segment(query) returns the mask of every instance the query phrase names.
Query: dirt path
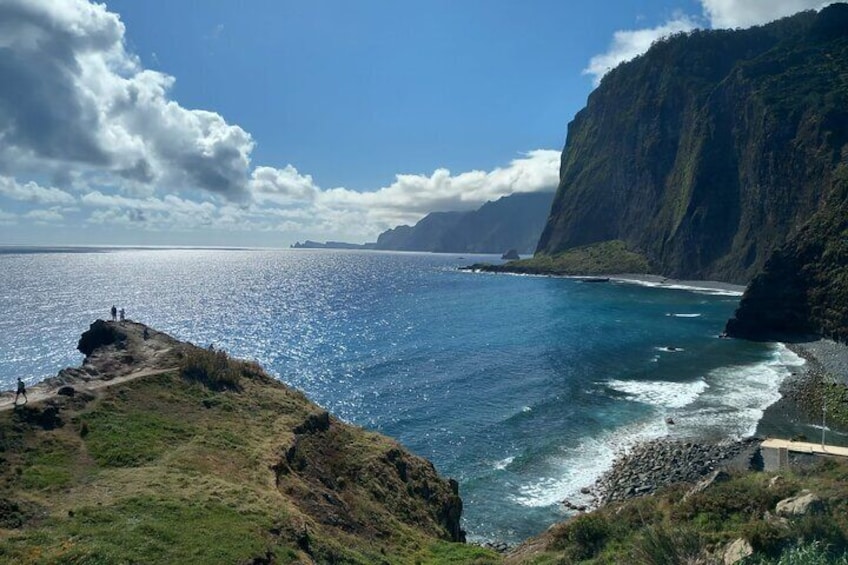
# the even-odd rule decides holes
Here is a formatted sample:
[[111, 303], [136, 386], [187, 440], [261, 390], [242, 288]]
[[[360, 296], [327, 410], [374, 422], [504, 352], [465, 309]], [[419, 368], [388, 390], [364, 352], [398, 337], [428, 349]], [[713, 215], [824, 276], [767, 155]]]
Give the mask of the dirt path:
[[[110, 379], [99, 378], [88, 381], [80, 381], [70, 384], [78, 391], [93, 391], [134, 380], [139, 378], [177, 371], [180, 367], [174, 366], [161, 369], [143, 369]], [[59, 386], [50, 386], [40, 383], [33, 386], [27, 390], [28, 404], [40, 402], [58, 396]], [[14, 392], [4, 392], [0, 398], [0, 411], [6, 411], [14, 408]], [[19, 405], [23, 399], [19, 399]]]

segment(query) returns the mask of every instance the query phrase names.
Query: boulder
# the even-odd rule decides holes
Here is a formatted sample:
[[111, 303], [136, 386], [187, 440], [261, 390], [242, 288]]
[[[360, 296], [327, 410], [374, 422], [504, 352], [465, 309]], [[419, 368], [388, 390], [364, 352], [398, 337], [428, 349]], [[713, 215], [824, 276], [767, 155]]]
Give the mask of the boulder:
[[726, 546], [723, 555], [723, 563], [726, 565], [731, 565], [740, 561], [753, 554], [753, 549], [750, 543], [746, 540], [742, 538], [738, 538]]
[[805, 489], [795, 496], [779, 501], [776, 506], [775, 513], [779, 516], [796, 517], [823, 512], [823, 502], [817, 495]]
[[518, 254], [517, 250], [513, 249], [509, 249], [509, 250], [503, 253], [501, 257], [501, 259], [506, 260], [519, 260], [520, 258], [519, 254]]

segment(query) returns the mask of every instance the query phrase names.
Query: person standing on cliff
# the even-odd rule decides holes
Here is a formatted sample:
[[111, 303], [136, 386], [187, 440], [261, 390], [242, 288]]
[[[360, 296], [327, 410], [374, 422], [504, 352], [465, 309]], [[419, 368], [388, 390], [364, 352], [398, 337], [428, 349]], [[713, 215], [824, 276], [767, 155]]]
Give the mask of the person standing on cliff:
[[113, 322], [117, 320], [117, 309], [115, 305], [114, 304], [111, 308], [111, 317]]
[[28, 400], [26, 392], [25, 384], [19, 376], [17, 379], [17, 390], [14, 402], [14, 405], [17, 405], [18, 401], [18, 397], [22, 394], [24, 398], [24, 405], [27, 404]]
[[119, 314], [121, 323], [125, 321], [125, 309], [123, 308], [121, 308]]

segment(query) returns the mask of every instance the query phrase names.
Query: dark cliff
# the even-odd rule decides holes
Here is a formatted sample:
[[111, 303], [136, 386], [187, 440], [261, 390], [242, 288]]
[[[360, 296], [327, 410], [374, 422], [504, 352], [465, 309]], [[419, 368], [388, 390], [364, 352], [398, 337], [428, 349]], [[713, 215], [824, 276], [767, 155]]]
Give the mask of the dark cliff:
[[536, 255], [555, 255], [575, 247], [616, 240], [645, 257], [654, 272], [668, 276], [746, 283], [761, 270], [773, 252], [796, 237], [815, 215], [832, 205], [836, 169], [848, 156], [848, 5], [840, 4], [816, 12], [806, 12], [767, 25], [744, 30], [695, 31], [658, 42], [644, 55], [611, 71], [570, 124], [561, 163], [560, 182]]
[[520, 252], [528, 254], [534, 250], [549, 213], [553, 192], [538, 193], [519, 193], [504, 197], [494, 202], [488, 202], [475, 211], [465, 212], [436, 212], [427, 215], [414, 226], [400, 226], [382, 233], [377, 240], [376, 248], [386, 250], [473, 253], [501, 253], [509, 249], [516, 249]]
[[822, 207], [798, 233], [772, 255], [761, 273], [756, 276], [747, 289], [733, 318], [728, 322], [726, 330], [730, 336], [752, 339], [791, 339], [802, 334], [819, 335], [848, 343], [848, 166], [842, 165], [837, 172], [835, 186]]

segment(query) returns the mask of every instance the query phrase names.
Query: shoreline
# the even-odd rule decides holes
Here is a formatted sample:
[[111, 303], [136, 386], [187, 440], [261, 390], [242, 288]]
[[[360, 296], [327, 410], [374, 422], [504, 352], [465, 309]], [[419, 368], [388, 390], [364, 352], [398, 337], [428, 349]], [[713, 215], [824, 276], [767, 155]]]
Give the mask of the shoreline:
[[[737, 440], [727, 439], [718, 441], [705, 439], [686, 441], [671, 437], [667, 437], [641, 442], [616, 458], [609, 469], [584, 493], [593, 497], [588, 509], [593, 510], [614, 502], [651, 494], [660, 488], [681, 482], [693, 484], [713, 473], [724, 471], [741, 471], [762, 469], [756, 455], [760, 444], [767, 437], [779, 437], [783, 439], [818, 442], [821, 438], [821, 406], [824, 387], [835, 382], [844, 386], [848, 380], [848, 346], [824, 338], [799, 344], [782, 344], [806, 362], [783, 380], [780, 387], [781, 398], [765, 408], [753, 436]], [[848, 427], [842, 423], [832, 424], [829, 420], [826, 424], [825, 443], [832, 445], [848, 446]], [[565, 500], [565, 508], [572, 510], [584, 510]]]

